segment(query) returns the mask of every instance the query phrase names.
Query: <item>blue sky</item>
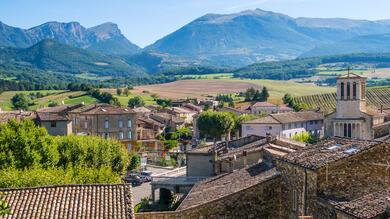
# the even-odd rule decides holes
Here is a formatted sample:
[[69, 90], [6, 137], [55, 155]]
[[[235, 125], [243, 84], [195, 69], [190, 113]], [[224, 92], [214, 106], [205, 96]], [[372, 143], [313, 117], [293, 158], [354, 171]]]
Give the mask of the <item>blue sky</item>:
[[123, 34], [131, 41], [142, 47], [152, 43], [162, 37], [176, 30], [195, 19], [207, 13], [227, 14], [255, 8], [283, 13], [295, 17], [339, 17], [374, 20], [381, 19], [390, 19], [390, 0], [385, 0], [0, 0], [0, 21], [12, 26], [27, 28], [33, 27], [48, 21], [58, 21], [62, 22], [77, 21], [87, 28], [109, 21], [117, 23]]

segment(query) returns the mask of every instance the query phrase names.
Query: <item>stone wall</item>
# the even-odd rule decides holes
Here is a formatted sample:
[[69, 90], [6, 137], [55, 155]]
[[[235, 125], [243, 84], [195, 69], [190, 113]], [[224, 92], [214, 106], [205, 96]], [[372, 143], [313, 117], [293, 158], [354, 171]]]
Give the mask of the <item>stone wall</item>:
[[72, 121], [53, 121], [53, 122], [55, 125], [55, 127], [51, 127], [52, 123], [51, 121], [41, 121], [40, 124], [41, 126], [45, 127], [50, 135], [55, 136], [66, 136], [71, 134], [72, 132]]
[[[316, 215], [317, 209], [317, 188], [317, 175], [316, 173], [294, 165], [280, 161], [276, 161], [277, 166], [277, 170], [280, 172], [282, 180], [281, 182], [282, 196], [282, 207], [281, 214], [286, 218], [296, 219], [299, 216], [305, 215], [308, 216], [312, 216]], [[294, 206], [294, 198], [295, 200], [295, 209]]]
[[[223, 159], [220, 159], [215, 162], [215, 174], [217, 175], [222, 173], [226, 173], [230, 172], [233, 166], [233, 170], [244, 168], [245, 166], [252, 165], [257, 163], [261, 160], [262, 156], [262, 152], [261, 149], [256, 150], [247, 152], [247, 156], [243, 156], [243, 154], [239, 152], [236, 156], [236, 160], [227, 158]], [[229, 163], [232, 162], [232, 165]], [[246, 161], [243, 160], [247, 159], [246, 160]]]
[[134, 214], [136, 219], [177, 219], [182, 218], [186, 219], [199, 218], [253, 218], [272, 219], [285, 218], [280, 215], [280, 201], [282, 198], [280, 188], [281, 177], [278, 176], [270, 180], [222, 198], [203, 204], [186, 209], [172, 212], [160, 212], [138, 213]]
[[187, 164], [187, 176], [214, 176], [214, 167], [215, 157], [214, 153], [188, 153], [186, 154]]
[[373, 163], [387, 164], [390, 157], [390, 147], [387, 142], [372, 148], [365, 152], [361, 152], [357, 155], [347, 158], [341, 160], [318, 170], [318, 194], [327, 196], [329, 195], [341, 198], [345, 198], [351, 200], [367, 194], [380, 191], [389, 187], [390, 183], [389, 172], [385, 167], [376, 165]]

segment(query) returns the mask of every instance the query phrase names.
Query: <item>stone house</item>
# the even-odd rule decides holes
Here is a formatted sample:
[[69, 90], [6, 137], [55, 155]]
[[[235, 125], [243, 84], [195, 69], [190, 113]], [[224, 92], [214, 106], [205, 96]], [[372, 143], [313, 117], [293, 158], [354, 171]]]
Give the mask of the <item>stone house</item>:
[[140, 140], [146, 140], [155, 139], [157, 135], [162, 134], [163, 134], [165, 127], [165, 125], [164, 124], [157, 121], [148, 117], [142, 116], [144, 117], [138, 117], [137, 120], [137, 139]]
[[267, 138], [258, 136], [251, 135], [251, 136], [244, 137], [236, 140], [232, 140], [227, 143], [223, 142], [219, 143], [215, 146], [211, 145], [204, 147], [191, 150], [186, 152], [187, 166], [187, 176], [193, 177], [196, 176], [205, 176], [209, 177], [225, 173], [232, 172], [250, 165], [256, 164], [264, 160], [270, 163], [273, 162], [274, 157], [280, 157], [288, 153], [294, 152], [298, 149], [304, 148], [307, 145], [304, 143], [282, 138], [268, 136]]
[[287, 138], [291, 138], [298, 134], [302, 132], [308, 132], [315, 135], [322, 136], [324, 132], [323, 131], [323, 121], [324, 117], [322, 113], [311, 111], [303, 111], [301, 112], [291, 112], [287, 113], [271, 114], [261, 118], [248, 121], [242, 123], [242, 136], [244, 137], [250, 135], [266, 136], [268, 132], [272, 136], [277, 136]]
[[385, 115], [383, 111], [370, 106], [366, 106], [366, 78], [352, 73], [344, 75], [337, 78], [337, 106], [336, 111], [326, 116], [324, 121], [325, 125], [325, 136], [337, 136], [350, 138], [371, 140], [389, 134], [390, 122], [385, 123]]
[[128, 148], [136, 144], [137, 136], [136, 114], [131, 108], [127, 107], [122, 107], [114, 106], [106, 104], [93, 104], [93, 105], [82, 107], [68, 112], [69, 117], [72, 119], [73, 125], [73, 133], [80, 135], [95, 135], [102, 136], [106, 138], [110, 137], [118, 139], [124, 145]]
[[150, 115], [150, 118], [155, 120], [165, 125], [164, 134], [166, 134], [170, 132], [176, 131], [176, 128], [182, 128], [184, 124], [185, 121], [182, 119], [171, 114], [165, 113], [154, 113]]
[[18, 188], [0, 189], [0, 193], [6, 195], [2, 198], [10, 207], [10, 214], [1, 216], [5, 219], [18, 218], [45, 218], [49, 219], [54, 218], [120, 218], [129, 219], [134, 218], [132, 186], [128, 184], [87, 184], [83, 185], [63, 185], [47, 186], [24, 188]]
[[284, 113], [291, 112], [295, 111], [293, 109], [283, 105], [277, 105], [267, 102], [257, 102], [251, 106], [250, 109], [251, 114], [258, 115], [265, 113], [265, 114], [269, 114]]
[[13, 110], [5, 111], [1, 110], [1, 106], [0, 108], [0, 123], [7, 122], [13, 119], [14, 119], [20, 122], [21, 121], [25, 119], [29, 119], [35, 122], [36, 122], [36, 118], [37, 116], [35, 111], [29, 111], [17, 110]]
[[53, 136], [66, 136], [72, 134], [72, 121], [68, 116], [55, 113], [42, 112], [38, 112], [37, 115], [37, 124], [40, 126], [45, 127], [49, 134]]
[[138, 116], [149, 116], [152, 112], [153, 111], [145, 107], [136, 107], [138, 108], [133, 108], [133, 110], [137, 115]]
[[285, 218], [294, 218], [305, 215], [315, 218], [336, 218], [337, 206], [350, 201], [356, 200], [366, 195], [384, 190], [390, 188], [390, 179], [386, 167], [380, 165], [387, 164], [390, 157], [390, 147], [389, 143], [374, 141], [353, 140], [343, 138], [333, 137], [320, 142], [316, 144], [286, 155], [276, 161], [277, 169], [282, 178], [281, 183], [281, 189], [284, 200], [281, 211]]
[[167, 113], [174, 115], [176, 117], [183, 119], [185, 124], [189, 124], [193, 122], [193, 118], [197, 113], [198, 115], [198, 111], [191, 110], [190, 108], [184, 107], [174, 107], [170, 108], [162, 109]]

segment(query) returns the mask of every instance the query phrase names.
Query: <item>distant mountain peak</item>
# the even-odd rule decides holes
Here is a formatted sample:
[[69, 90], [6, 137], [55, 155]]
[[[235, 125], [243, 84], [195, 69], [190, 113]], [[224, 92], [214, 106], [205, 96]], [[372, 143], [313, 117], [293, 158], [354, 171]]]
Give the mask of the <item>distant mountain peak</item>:
[[31, 46], [45, 39], [53, 39], [62, 43], [81, 48], [89, 48], [96, 51], [108, 54], [132, 54], [138, 51], [139, 47], [133, 44], [123, 36], [117, 24], [110, 22], [104, 23], [91, 28], [86, 28], [78, 22], [74, 21], [65, 23], [56, 21], [50, 21], [28, 29], [22, 29], [13, 27], [0, 23], [0, 46], [27, 47]]

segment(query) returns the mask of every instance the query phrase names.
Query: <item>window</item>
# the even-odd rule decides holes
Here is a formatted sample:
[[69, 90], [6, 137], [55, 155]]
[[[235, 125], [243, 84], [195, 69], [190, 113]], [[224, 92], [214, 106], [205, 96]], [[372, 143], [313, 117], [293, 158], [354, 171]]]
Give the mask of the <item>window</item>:
[[77, 125], [77, 118], [74, 118], [74, 124]]
[[265, 126], [265, 130], [267, 131], [272, 130], [272, 126]]
[[297, 123], [294, 123], [294, 128], [297, 128]]
[[353, 84], [353, 99], [356, 99], [357, 93], [357, 85], [355, 81]]
[[128, 139], [131, 139], [131, 131], [128, 131], [127, 136]]
[[56, 122], [55, 121], [51, 121], [51, 127], [56, 127]]
[[285, 130], [286, 128], [284, 124], [282, 126], [282, 130]]
[[292, 210], [295, 211], [297, 210], [298, 198], [298, 194], [296, 190], [293, 190], [292, 199], [293, 199], [292, 202]]
[[310, 125], [313, 125], [314, 121], [310, 121]]
[[340, 86], [341, 99], [343, 100], [344, 98], [344, 83], [341, 83]]
[[318, 124], [318, 121], [316, 120], [315, 119], [314, 124]]
[[291, 129], [291, 124], [288, 124], [288, 129]]
[[123, 127], [123, 123], [120, 119], [119, 124], [119, 128], [122, 128]]
[[88, 122], [87, 117], [85, 117], [84, 126], [85, 129], [89, 128], [88, 127]]
[[108, 129], [109, 128], [108, 117], [107, 115], [105, 118], [105, 128]]
[[127, 148], [130, 153], [131, 150], [131, 144], [127, 144]]
[[132, 120], [128, 119], [127, 124], [127, 125], [130, 129], [131, 125], [131, 121]]
[[246, 126], [246, 130], [250, 130], [250, 126]]
[[110, 136], [109, 135], [108, 133], [103, 133], [104, 139], [106, 139]]
[[344, 131], [343, 136], [346, 137], [347, 137], [347, 131], [348, 127], [347, 129], [347, 124], [344, 124]]
[[119, 139], [123, 139], [123, 132], [121, 132], [123, 131], [119, 132]]
[[350, 99], [350, 92], [351, 94], [350, 87], [350, 82], [348, 82], [347, 85], [347, 99]]
[[301, 123], [301, 127], [303, 128], [304, 127], [304, 123]]

